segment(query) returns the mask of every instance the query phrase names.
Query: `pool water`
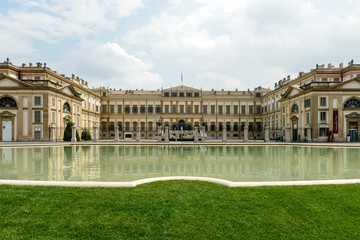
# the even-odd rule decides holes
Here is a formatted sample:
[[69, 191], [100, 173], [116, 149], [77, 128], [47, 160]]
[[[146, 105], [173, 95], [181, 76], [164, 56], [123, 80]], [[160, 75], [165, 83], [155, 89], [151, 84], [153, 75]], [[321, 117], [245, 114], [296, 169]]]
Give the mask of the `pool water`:
[[360, 148], [285, 146], [174, 146], [116, 146], [94, 145], [92, 146], [72, 146], [0, 148], [0, 179], [19, 180], [67, 181], [125, 182], [154, 177], [183, 176], [210, 177], [239, 182], [266, 181], [330, 180], [335, 179], [360, 179]]

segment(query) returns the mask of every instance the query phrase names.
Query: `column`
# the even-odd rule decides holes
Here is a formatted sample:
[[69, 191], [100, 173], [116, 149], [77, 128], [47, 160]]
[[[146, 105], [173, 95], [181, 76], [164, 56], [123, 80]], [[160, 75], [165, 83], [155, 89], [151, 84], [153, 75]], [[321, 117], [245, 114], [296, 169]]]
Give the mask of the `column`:
[[194, 129], [194, 143], [198, 143], [198, 126], [195, 126]]
[[248, 141], [248, 124], [246, 123], [244, 127], [244, 140], [243, 140], [246, 144]]
[[119, 142], [119, 126], [117, 125], [115, 125], [115, 135], [114, 140], [115, 142]]
[[222, 141], [224, 143], [228, 142], [227, 141], [227, 137], [226, 124], [223, 125]]
[[93, 142], [98, 142], [98, 136], [97, 131], [98, 127], [97, 127], [96, 123], [94, 123], [93, 130]]
[[307, 126], [306, 131], [307, 131], [307, 135], [306, 140], [308, 142], [312, 142], [311, 129], [311, 127], [309, 126]]
[[165, 133], [165, 143], [169, 143], [169, 126], [165, 126], [165, 131], [164, 129]]
[[265, 142], [270, 142], [269, 135], [269, 133], [270, 129], [268, 125], [266, 125], [265, 128]]
[[158, 134], [157, 138], [157, 142], [160, 143], [161, 143], [162, 139], [161, 138], [161, 127], [159, 124], [157, 127], [157, 136]]
[[288, 125], [285, 129], [285, 142], [291, 142], [291, 139], [290, 128]]
[[136, 142], [140, 142], [140, 136], [141, 132], [140, 129], [141, 129], [138, 123], [136, 130], [137, 130], [136, 133]]
[[76, 131], [77, 129], [75, 125], [73, 125], [72, 128], [72, 135], [71, 142], [75, 142], [76, 143], [77, 142], [76, 135]]

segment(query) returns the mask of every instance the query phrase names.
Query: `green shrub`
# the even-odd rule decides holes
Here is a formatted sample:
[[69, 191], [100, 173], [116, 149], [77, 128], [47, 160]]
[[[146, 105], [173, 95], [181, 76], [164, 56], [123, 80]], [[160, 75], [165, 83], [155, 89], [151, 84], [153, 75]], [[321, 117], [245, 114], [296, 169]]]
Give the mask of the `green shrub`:
[[85, 141], [89, 141], [92, 140], [92, 137], [90, 132], [86, 129], [82, 132], [81, 137], [81, 139]]

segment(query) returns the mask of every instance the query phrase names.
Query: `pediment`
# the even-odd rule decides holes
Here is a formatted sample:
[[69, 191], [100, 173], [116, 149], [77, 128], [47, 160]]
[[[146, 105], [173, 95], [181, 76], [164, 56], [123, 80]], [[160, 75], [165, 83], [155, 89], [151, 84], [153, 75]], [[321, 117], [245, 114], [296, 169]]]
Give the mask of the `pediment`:
[[81, 94], [82, 93], [77, 92], [72, 85], [67, 85], [60, 89], [60, 91], [72, 97], [80, 98]]
[[15, 78], [13, 78], [7, 75], [3, 74], [1, 75], [0, 76], [0, 87], [5, 88], [9, 88], [20, 87], [24, 86], [27, 87], [31, 87], [31, 85], [20, 80]]
[[333, 89], [360, 89], [360, 78], [358, 77], [351, 79], [347, 81], [345, 81], [341, 83], [334, 86]]
[[0, 113], [0, 116], [3, 117], [13, 117], [16, 115], [8, 111], [4, 111]]
[[360, 116], [360, 114], [356, 112], [353, 112], [348, 114], [344, 117], [351, 118], [359, 118]]
[[302, 92], [302, 91], [298, 86], [294, 85], [293, 85], [289, 87], [284, 94], [283, 94], [281, 99], [284, 99], [289, 98], [298, 94]]

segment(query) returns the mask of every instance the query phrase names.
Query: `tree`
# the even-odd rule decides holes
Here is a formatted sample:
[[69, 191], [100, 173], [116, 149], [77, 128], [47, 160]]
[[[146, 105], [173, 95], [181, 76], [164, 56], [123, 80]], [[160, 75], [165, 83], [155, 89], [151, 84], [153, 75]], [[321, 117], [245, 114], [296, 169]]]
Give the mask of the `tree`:
[[[72, 135], [72, 126], [75, 125], [71, 122], [68, 122], [64, 132], [64, 136], [63, 140], [66, 141], [71, 141]], [[76, 131], [76, 137], [77, 141], [80, 141], [80, 137], [79, 136], [78, 131]]]

